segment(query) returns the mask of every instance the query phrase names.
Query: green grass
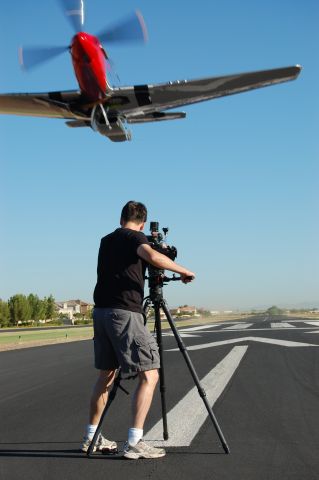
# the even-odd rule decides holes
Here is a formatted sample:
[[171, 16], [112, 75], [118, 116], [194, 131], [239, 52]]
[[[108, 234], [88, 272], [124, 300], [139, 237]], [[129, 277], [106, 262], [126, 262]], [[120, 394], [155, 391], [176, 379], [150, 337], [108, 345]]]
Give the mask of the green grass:
[[52, 330], [52, 329], [36, 331], [19, 331], [18, 328], [16, 332], [0, 332], [0, 345], [16, 343], [36, 342], [40, 341], [53, 340], [73, 339], [86, 337], [88, 338], [93, 337], [93, 326], [88, 327], [71, 329], [64, 329]]

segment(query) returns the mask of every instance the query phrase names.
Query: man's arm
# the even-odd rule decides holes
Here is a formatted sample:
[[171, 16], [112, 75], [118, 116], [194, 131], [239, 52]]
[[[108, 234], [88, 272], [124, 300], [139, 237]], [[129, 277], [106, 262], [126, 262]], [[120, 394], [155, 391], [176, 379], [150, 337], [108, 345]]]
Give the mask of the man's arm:
[[166, 256], [160, 253], [153, 249], [149, 244], [143, 244], [138, 247], [137, 252], [138, 256], [139, 256], [148, 263], [158, 268], [165, 270], [169, 270], [176, 273], [180, 274], [183, 282], [187, 283], [191, 281], [195, 278], [195, 274], [189, 270], [179, 265]]

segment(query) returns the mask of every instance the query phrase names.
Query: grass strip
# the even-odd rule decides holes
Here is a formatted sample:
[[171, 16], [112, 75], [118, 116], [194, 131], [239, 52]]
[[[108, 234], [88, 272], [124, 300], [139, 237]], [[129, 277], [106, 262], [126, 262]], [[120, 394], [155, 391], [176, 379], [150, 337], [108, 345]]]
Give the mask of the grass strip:
[[87, 336], [88, 338], [93, 337], [93, 326], [79, 329], [65, 329], [51, 330], [53, 329], [25, 332], [27, 331], [19, 332], [17, 329], [17, 332], [7, 332], [9, 333], [2, 332], [0, 335], [0, 344], [22, 343], [38, 341], [46, 340], [53, 339], [51, 340], [62, 339], [60, 340], [69, 339], [82, 338]]

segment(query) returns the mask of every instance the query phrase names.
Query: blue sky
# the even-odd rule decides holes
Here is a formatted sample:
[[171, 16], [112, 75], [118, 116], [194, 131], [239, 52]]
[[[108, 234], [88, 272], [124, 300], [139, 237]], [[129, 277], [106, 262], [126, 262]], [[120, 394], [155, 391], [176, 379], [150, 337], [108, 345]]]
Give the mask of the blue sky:
[[[318, 80], [319, 76], [318, 45], [319, 4], [315, 1], [287, 0], [262, 2], [229, 0], [222, 2], [199, 0], [193, 5], [177, 0], [170, 2], [86, 0], [86, 31], [94, 33], [136, 8], [142, 11], [149, 30], [149, 43], [144, 47], [105, 47], [115, 63], [122, 85], [128, 85], [213, 76], [299, 64], [304, 68], [297, 81], [183, 108], [188, 113], [185, 120], [133, 126], [133, 142], [114, 144], [89, 129], [68, 129], [63, 121], [0, 115], [1, 175], [1, 266], [0, 297], [6, 299], [16, 293], [36, 293], [41, 297], [52, 293], [57, 300], [76, 298], [91, 301], [96, 278], [96, 260], [100, 238], [118, 226], [120, 210], [126, 201], [132, 199], [143, 201], [149, 208], [149, 220], [156, 220], [170, 228], [169, 242], [178, 248], [178, 261], [197, 273], [196, 281], [188, 286], [173, 284], [166, 287], [165, 296], [172, 306], [186, 303], [215, 309], [246, 308], [267, 305], [295, 305], [305, 302], [314, 302], [319, 306], [318, 195]], [[0, 23], [1, 93], [49, 91], [78, 88], [69, 56], [59, 58], [27, 74], [20, 70], [17, 59], [18, 45], [67, 45], [73, 35], [55, 0], [43, 2], [7, 2], [3, 5]]]

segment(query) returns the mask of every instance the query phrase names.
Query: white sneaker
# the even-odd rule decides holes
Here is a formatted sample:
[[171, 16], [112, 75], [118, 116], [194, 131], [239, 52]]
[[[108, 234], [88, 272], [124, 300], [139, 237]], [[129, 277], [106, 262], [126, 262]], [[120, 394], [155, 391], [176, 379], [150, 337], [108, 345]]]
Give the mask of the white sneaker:
[[132, 459], [145, 458], [149, 459], [152, 458], [159, 458], [164, 456], [167, 454], [163, 448], [159, 448], [153, 447], [147, 444], [141, 439], [134, 447], [129, 445], [128, 442], [125, 443], [123, 456], [128, 459]]
[[[106, 454], [114, 454], [118, 453], [117, 443], [114, 441], [110, 441], [108, 440], [100, 434], [99, 435], [97, 441], [93, 449], [93, 452], [97, 451]], [[88, 437], [84, 437], [83, 442], [81, 448], [82, 452], [87, 452], [92, 440]]]

